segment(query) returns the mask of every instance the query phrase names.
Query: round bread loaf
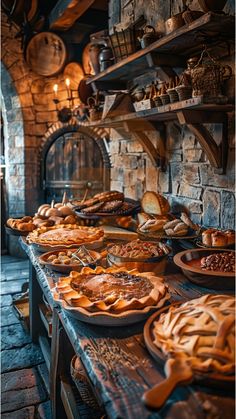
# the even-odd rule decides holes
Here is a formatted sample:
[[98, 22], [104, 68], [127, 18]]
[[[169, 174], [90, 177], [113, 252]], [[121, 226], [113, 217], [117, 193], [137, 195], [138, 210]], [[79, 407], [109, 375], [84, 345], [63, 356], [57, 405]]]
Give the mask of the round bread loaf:
[[162, 195], [158, 193], [150, 191], [146, 191], [143, 196], [141, 203], [143, 211], [147, 213], [148, 214], [160, 215], [164, 215], [168, 213], [170, 209], [170, 206], [166, 198]]

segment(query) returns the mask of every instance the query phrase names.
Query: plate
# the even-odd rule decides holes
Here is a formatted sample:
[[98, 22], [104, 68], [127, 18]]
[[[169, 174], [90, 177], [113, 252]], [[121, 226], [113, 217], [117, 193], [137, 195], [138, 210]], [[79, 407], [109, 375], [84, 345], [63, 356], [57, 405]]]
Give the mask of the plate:
[[7, 235], [18, 236], [27, 236], [29, 233], [29, 231], [20, 231], [20, 230], [9, 227], [6, 224], [5, 226], [5, 230]]
[[[80, 307], [73, 307], [69, 306], [66, 302], [55, 297], [54, 288], [53, 290], [54, 300], [61, 305], [61, 307], [65, 310], [67, 314], [79, 320], [87, 323], [99, 325], [104, 326], [125, 326], [140, 322], [147, 319], [147, 317], [159, 308], [158, 306], [148, 306], [141, 310], [130, 310], [126, 312], [119, 314], [115, 314], [100, 312], [90, 312]], [[162, 305], [164, 303], [161, 301]]]
[[[68, 273], [73, 270], [74, 271], [80, 271], [83, 265], [81, 264], [72, 264], [68, 265], [64, 264], [54, 264], [50, 261], [47, 260], [50, 255], [55, 254], [57, 255], [60, 251], [64, 251], [69, 250], [64, 247], [63, 249], [54, 251], [48, 252], [39, 257], [39, 262], [47, 267], [57, 272], [66, 273]], [[102, 257], [101, 254], [92, 250], [89, 251], [91, 255], [97, 263]], [[74, 252], [78, 250], [78, 246], [77, 248], [70, 249], [74, 251]]]
[[221, 248], [205, 248], [203, 249], [197, 248], [193, 249], [189, 249], [182, 252], [178, 253], [174, 256], [174, 263], [181, 268], [184, 274], [190, 281], [199, 286], [217, 290], [235, 290], [235, 272], [229, 272], [211, 271], [203, 270], [197, 266], [192, 266], [187, 263], [193, 260], [198, 260], [203, 257], [214, 253], [227, 252], [232, 252], [232, 250]]
[[[74, 242], [73, 244], [66, 246], [65, 244], [59, 245], [51, 245], [53, 246], [47, 245], [43, 245], [35, 243], [30, 243], [31, 246], [36, 250], [43, 253], [46, 252], [61, 250], [66, 249], [71, 249], [75, 247], [76, 245]], [[104, 238], [102, 236], [101, 238], [93, 242], [87, 243], [81, 243], [77, 246], [82, 245], [87, 245], [85, 246], [89, 249], [97, 249], [103, 246], [103, 242]]]
[[131, 204], [130, 208], [125, 211], [119, 211], [119, 209], [115, 212], [103, 213], [105, 212], [99, 212], [88, 214], [74, 210], [77, 215], [78, 216], [85, 219], [98, 219], [108, 217], [126, 216], [134, 214], [138, 211], [140, 210], [140, 203], [134, 200], [127, 198], [123, 201]]
[[[158, 319], [161, 314], [169, 310], [173, 306], [177, 306], [182, 303], [175, 303], [164, 307], [159, 310], [150, 317], [145, 324], [144, 329], [144, 340], [147, 348], [152, 357], [156, 360], [160, 367], [164, 367], [165, 362], [167, 359], [160, 349], [156, 347], [156, 346], [153, 342], [154, 339], [153, 334], [153, 326], [154, 322]], [[230, 387], [234, 386], [235, 376], [225, 376], [215, 373], [209, 373], [206, 375], [202, 373], [194, 374], [194, 380], [201, 384], [212, 387]]]
[[[222, 247], [220, 246], [208, 246], [204, 244], [203, 244], [201, 240], [197, 240], [196, 243], [196, 244], [198, 247], [206, 249], [206, 248], [211, 249], [218, 249]], [[224, 245], [224, 248], [229, 249], [233, 249], [235, 248], [235, 244], [230, 244], [228, 245]]]
[[200, 234], [200, 230], [196, 231], [190, 230], [189, 234], [184, 236], [170, 236], [166, 235], [164, 231], [150, 232], [145, 233], [140, 231], [141, 230], [137, 229], [137, 232], [140, 238], [140, 239], [144, 239], [146, 240], [150, 239], [155, 240], [165, 239], [174, 240], [192, 240], [197, 238]]

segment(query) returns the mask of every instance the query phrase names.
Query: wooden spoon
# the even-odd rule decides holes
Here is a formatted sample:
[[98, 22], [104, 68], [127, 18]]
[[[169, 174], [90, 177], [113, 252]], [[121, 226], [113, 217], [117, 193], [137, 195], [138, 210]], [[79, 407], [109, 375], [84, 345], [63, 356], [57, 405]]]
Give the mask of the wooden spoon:
[[161, 408], [177, 385], [180, 384], [188, 384], [192, 382], [193, 376], [193, 372], [190, 366], [185, 361], [178, 358], [175, 359], [171, 358], [166, 361], [165, 367], [165, 371], [167, 378], [153, 387], [153, 388], [144, 393], [143, 398], [144, 403], [150, 408], [157, 409]]

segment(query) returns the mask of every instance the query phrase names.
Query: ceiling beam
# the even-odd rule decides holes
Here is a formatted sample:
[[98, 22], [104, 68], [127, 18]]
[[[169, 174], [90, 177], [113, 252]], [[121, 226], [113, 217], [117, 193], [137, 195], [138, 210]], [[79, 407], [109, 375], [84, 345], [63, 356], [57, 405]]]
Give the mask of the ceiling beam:
[[55, 6], [52, 10], [49, 16], [49, 29], [54, 30], [64, 31], [71, 27], [78, 18], [83, 15], [89, 7], [93, 4], [95, 0], [59, 0]]

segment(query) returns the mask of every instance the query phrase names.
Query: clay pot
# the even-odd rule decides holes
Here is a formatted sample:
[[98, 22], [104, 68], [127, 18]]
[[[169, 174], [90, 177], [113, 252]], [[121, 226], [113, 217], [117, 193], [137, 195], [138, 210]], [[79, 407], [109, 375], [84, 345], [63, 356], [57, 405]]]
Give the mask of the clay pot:
[[147, 25], [144, 29], [144, 33], [142, 37], [138, 37], [138, 39], [140, 43], [142, 48], [144, 48], [148, 46], [152, 43], [157, 39], [157, 36], [155, 30], [151, 25]]

